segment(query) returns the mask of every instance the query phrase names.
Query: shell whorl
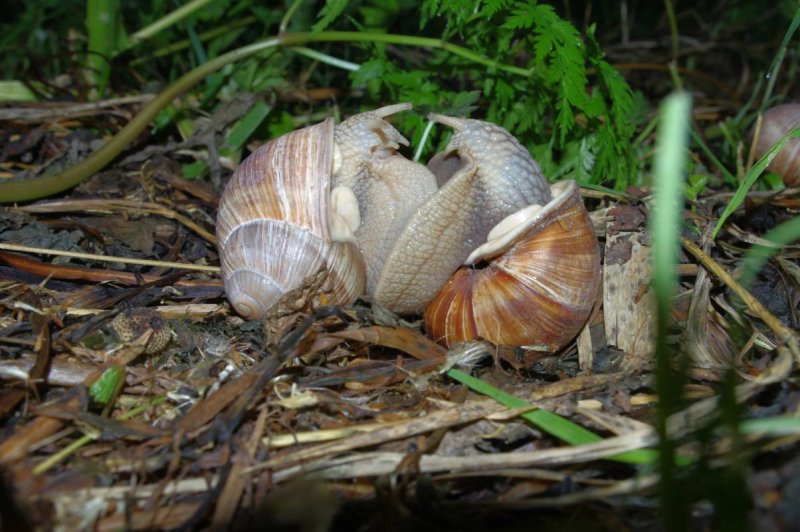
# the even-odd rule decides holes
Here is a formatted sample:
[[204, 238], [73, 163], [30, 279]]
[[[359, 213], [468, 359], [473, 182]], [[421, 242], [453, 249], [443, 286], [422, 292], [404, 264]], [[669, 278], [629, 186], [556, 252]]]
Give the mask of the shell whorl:
[[482, 268], [463, 266], [454, 274], [426, 309], [425, 320], [427, 331], [432, 337], [449, 345], [479, 337], [497, 344], [524, 345], [551, 352], [559, 350], [580, 331], [591, 312], [598, 293], [600, 278], [600, 259], [598, 243], [589, 217], [580, 197], [580, 190], [574, 181], [553, 184], [554, 199], [529, 220], [524, 230]]
[[330, 178], [333, 162], [333, 118], [321, 123], [288, 133], [267, 143], [252, 154], [235, 171], [221, 198], [217, 221], [217, 234], [223, 280], [228, 297], [237, 312], [249, 319], [259, 319], [288, 292], [302, 288], [309, 278], [327, 268], [329, 278], [325, 290], [333, 304], [349, 304], [363, 291], [365, 275], [363, 261], [352, 243], [332, 242], [328, 224], [329, 212]]
[[[794, 129], [800, 126], [800, 104], [795, 103], [777, 105], [764, 112], [761, 130], [754, 149], [756, 157], [762, 157], [784, 136]], [[768, 167], [772, 171], [782, 176], [786, 186], [800, 186], [800, 138], [788, 139], [786, 146], [777, 154]]]

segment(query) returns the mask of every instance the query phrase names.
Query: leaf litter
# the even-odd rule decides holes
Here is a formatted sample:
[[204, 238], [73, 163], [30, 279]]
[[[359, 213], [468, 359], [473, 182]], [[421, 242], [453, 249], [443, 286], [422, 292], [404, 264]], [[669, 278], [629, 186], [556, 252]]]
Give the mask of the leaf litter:
[[[464, 528], [511, 520], [501, 512], [552, 508], [551, 523], [575, 510], [602, 513], [634, 500], [639, 509], [626, 519], [655, 524], [657, 472], [649, 454], [631, 454], [657, 447], [651, 339], [654, 322], [649, 290], [649, 238], [644, 230], [647, 208], [640, 190], [624, 196], [591, 192], [586, 195], [604, 252], [604, 289], [594, 313], [576, 341], [555, 355], [476, 342], [449, 351], [425, 337], [418, 322], [404, 322], [363, 300], [348, 309], [323, 306], [286, 316], [274, 330], [236, 317], [225, 302], [216, 268], [213, 226], [218, 189], [181, 178], [167, 151], [151, 160], [130, 158], [61, 199], [8, 208], [0, 214], [0, 241], [18, 248], [0, 251], [0, 412], [4, 418], [0, 455], [7, 493], [10, 489], [28, 525], [102, 529], [247, 526], [286, 521], [309, 526], [387, 519]], [[720, 387], [733, 360], [741, 380], [734, 391], [744, 418], [795, 416], [799, 397], [790, 380], [795, 377], [798, 282], [795, 247], [783, 248], [749, 293], [728, 273], [737, 270], [747, 243], [757, 242], [764, 229], [745, 214], [733, 218], [713, 256], [697, 236], [685, 239], [672, 326], [672, 343], [691, 356], [684, 411], [667, 420], [667, 430], [680, 444], [678, 455], [686, 465], [728, 460], [724, 450], [735, 441], [719, 422]], [[782, 511], [783, 479], [797, 469], [797, 458], [786, 458], [798, 441], [796, 431], [777, 439], [755, 433], [747, 436], [775, 466], [752, 470], [756, 509]], [[777, 220], [799, 205], [796, 190], [773, 195], [749, 194], [747, 210], [761, 206]], [[697, 199], [686, 219], [700, 234], [715, 223], [714, 211], [727, 200], [720, 193]], [[598, 439], [569, 446], [548, 423], [528, 421], [535, 412], [550, 413]], [[8, 158], [38, 155], [51, 133], [35, 133], [36, 118], [27, 117], [31, 134], [5, 153]], [[462, 384], [453, 368], [472, 373], [489, 392]], [[710, 449], [699, 449], [689, 435], [712, 429]], [[504, 404], [490, 390], [513, 396], [520, 403]], [[176, 264], [199, 266], [197, 270], [176, 269]]]

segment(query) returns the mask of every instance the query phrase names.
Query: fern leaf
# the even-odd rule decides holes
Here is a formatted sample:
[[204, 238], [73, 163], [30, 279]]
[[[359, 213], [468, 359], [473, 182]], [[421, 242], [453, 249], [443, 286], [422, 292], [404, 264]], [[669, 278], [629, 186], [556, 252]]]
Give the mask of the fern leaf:
[[317, 22], [312, 26], [311, 33], [317, 33], [323, 31], [333, 23], [341, 14], [348, 5], [348, 0], [327, 0], [325, 5], [319, 12]]

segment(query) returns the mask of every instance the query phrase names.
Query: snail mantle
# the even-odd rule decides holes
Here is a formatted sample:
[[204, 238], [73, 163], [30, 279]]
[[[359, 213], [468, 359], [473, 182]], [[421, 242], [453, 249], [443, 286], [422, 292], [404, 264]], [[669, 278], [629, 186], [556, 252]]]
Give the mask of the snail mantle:
[[598, 292], [600, 277], [599, 246], [577, 185], [571, 180], [549, 185], [527, 150], [507, 130], [485, 121], [432, 114], [428, 117], [455, 130], [446, 149], [432, 158], [427, 166], [407, 160], [398, 151], [409, 142], [384, 118], [412, 107], [408, 104], [396, 104], [353, 116], [336, 126], [332, 119], [284, 135], [261, 146], [237, 168], [222, 194], [217, 221], [218, 245], [226, 294], [236, 311], [247, 319], [260, 319], [277, 304], [313, 291], [324, 293], [331, 304], [347, 305], [363, 294], [398, 314], [424, 314], [427, 333], [447, 346], [479, 337], [500, 345], [504, 344], [557, 352], [575, 337], [589, 317]]

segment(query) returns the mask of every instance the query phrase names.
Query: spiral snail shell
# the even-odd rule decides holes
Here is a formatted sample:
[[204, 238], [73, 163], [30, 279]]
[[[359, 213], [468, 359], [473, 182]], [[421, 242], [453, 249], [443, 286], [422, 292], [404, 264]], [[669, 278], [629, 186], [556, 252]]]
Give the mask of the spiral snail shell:
[[549, 186], [527, 150], [507, 131], [489, 122], [435, 115], [429, 118], [455, 129], [448, 147], [425, 166], [406, 160], [397, 150], [408, 142], [384, 118], [411, 105], [397, 104], [354, 116], [334, 127], [331, 120], [284, 135], [260, 148], [237, 169], [221, 198], [217, 229], [225, 290], [237, 312], [251, 319], [259, 318], [282, 299], [307, 285], [322, 272], [326, 278], [322, 288], [332, 304], [348, 304], [362, 294], [399, 314], [424, 312], [428, 333], [447, 344], [483, 336], [490, 341], [558, 350], [571, 340], [584, 323], [595, 299], [600, 276], [598, 244], [574, 181]]
[[238, 313], [249, 319], [259, 319], [288, 292], [300, 287], [312, 276], [324, 268], [331, 277], [329, 292], [333, 303], [351, 303], [364, 289], [364, 264], [353, 242], [335, 242], [329, 222], [329, 212], [333, 207], [327, 177], [333, 168], [333, 118], [322, 123], [286, 134], [262, 146], [239, 166], [226, 187], [220, 200], [217, 221], [217, 235], [223, 280], [227, 296]]
[[552, 185], [554, 200], [540, 209], [531, 209], [515, 223], [509, 233], [496, 238], [504, 240], [492, 252], [493, 256], [480, 267], [461, 266], [428, 306], [424, 315], [427, 331], [435, 339], [441, 340], [447, 345], [480, 337], [499, 345], [527, 346], [542, 351], [556, 351], [577, 335], [591, 313], [599, 286], [599, 261], [597, 240], [588, 215], [580, 199], [579, 189], [574, 181], [562, 181]]
[[[760, 158], [764, 155], [783, 137], [796, 128], [800, 127], [800, 104], [793, 103], [779, 105], [769, 109], [763, 113], [761, 127], [754, 150], [756, 157]], [[789, 140], [768, 166], [770, 170], [782, 176], [785, 184], [789, 186], [797, 186], [800, 182], [800, 138], [794, 138]]]

